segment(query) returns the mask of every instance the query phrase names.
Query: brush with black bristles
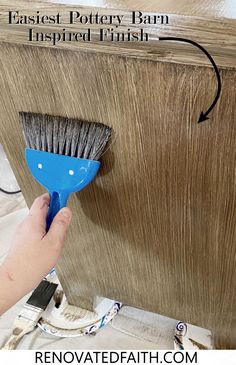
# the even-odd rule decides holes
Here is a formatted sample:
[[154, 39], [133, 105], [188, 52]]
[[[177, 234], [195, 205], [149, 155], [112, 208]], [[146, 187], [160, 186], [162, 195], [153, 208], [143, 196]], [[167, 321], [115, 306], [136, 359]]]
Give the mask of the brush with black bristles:
[[50, 197], [50, 204], [47, 221], [47, 229], [49, 229], [51, 223], [56, 214], [62, 207], [66, 206], [68, 198], [71, 193], [80, 191], [92, 181], [98, 172], [100, 165], [99, 159], [103, 153], [107, 144], [110, 139], [112, 131], [110, 127], [100, 123], [84, 121], [63, 117], [59, 117], [32, 113], [20, 112], [20, 119], [22, 123], [25, 138], [27, 146], [25, 153], [27, 163], [30, 170], [35, 179], [49, 191]]
[[45, 310], [49, 303], [58, 285], [47, 281], [43, 280], [34, 291], [15, 320], [13, 326], [13, 330], [11, 336], [2, 348], [2, 349], [7, 350], [11, 350], [15, 349], [22, 337], [26, 334], [33, 331], [42, 315], [43, 311]]

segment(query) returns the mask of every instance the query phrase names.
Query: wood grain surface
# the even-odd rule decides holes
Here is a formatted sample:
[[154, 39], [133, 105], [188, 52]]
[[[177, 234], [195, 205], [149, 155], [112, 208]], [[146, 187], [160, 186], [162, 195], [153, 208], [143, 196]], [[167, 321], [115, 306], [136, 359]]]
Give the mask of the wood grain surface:
[[24, 156], [24, 142], [18, 118], [19, 110], [61, 115], [106, 123], [114, 128], [115, 136], [114, 142], [104, 157], [102, 170], [94, 182], [80, 193], [71, 197], [69, 204], [73, 211], [73, 219], [62, 258], [57, 268], [62, 284], [70, 303], [90, 308], [92, 296], [100, 295], [142, 308], [208, 328], [213, 330], [219, 347], [234, 347], [236, 343], [235, 293], [236, 235], [236, 126], [235, 122], [236, 72], [232, 70], [221, 70], [223, 88], [221, 97], [209, 120], [201, 124], [197, 124], [199, 112], [210, 104], [215, 86], [215, 80], [211, 69], [128, 58], [122, 56], [90, 53], [85, 51], [76, 52], [19, 45], [0, 44], [0, 133], [1, 139], [28, 205], [43, 191], [31, 176], [26, 166]]
[[[235, 0], [185, 0], [150, 0], [148, 1], [142, 0], [70, 0], [41, 0], [41, 3], [47, 3], [71, 5], [91, 6], [96, 7], [115, 9], [134, 10], [138, 10], [150, 12], [166, 12], [176, 14], [196, 16], [220, 17], [231, 18], [236, 18], [236, 11]], [[1, 0], [1, 3], [5, 5], [16, 5], [29, 2], [25, 0]], [[30, 0], [30, 3], [37, 3], [39, 0]]]
[[[125, 9], [122, 5], [120, 11], [116, 2], [104, 3], [104, 7], [94, 7], [97, 3], [91, 2], [84, 6], [77, 2], [72, 6], [69, 2], [65, 4], [60, 4], [52, 2], [38, 2], [20, 1], [0, 2], [0, 42], [6, 42], [18, 44], [63, 49], [76, 51], [85, 50], [97, 53], [115, 54], [148, 60], [185, 64], [210, 66], [209, 61], [196, 47], [185, 43], [175, 42], [158, 42], [159, 36], [171, 36], [191, 39], [205, 47], [211, 54], [218, 65], [227, 68], [235, 68], [236, 44], [236, 22], [234, 18], [234, 11], [223, 1], [214, 2], [208, 1], [209, 6], [205, 5], [205, 9], [212, 9], [210, 13], [197, 12], [197, 8], [203, 9], [204, 5], [202, 1], [191, 2], [191, 6], [187, 6], [187, 1], [178, 1], [179, 7], [178, 15], [174, 12], [176, 2], [168, 0], [166, 12], [169, 17], [169, 24], [146, 25], [142, 24], [132, 24], [131, 12], [127, 8], [134, 10], [139, 8], [137, 4], [131, 2]], [[29, 25], [8, 24], [9, 10], [18, 11], [22, 14], [29, 15], [35, 14], [38, 9], [41, 14], [51, 15], [60, 11], [63, 19], [67, 19], [69, 10], [78, 11], [82, 14], [89, 14], [91, 11], [106, 15], [121, 13], [124, 17], [118, 32], [126, 32], [128, 28], [135, 32], [140, 32], [140, 27], [149, 34], [149, 42], [114, 42], [108, 41], [100, 42], [99, 37], [99, 30], [102, 25], [73, 25], [65, 23], [57, 25], [38, 25], [33, 27], [36, 32], [61, 32], [65, 27], [67, 31], [74, 32], [83, 31], [91, 28], [93, 36], [91, 42], [75, 41], [58, 42], [54, 47], [51, 42], [29, 41], [28, 31]], [[151, 2], [153, 8], [146, 11], [160, 12], [159, 5], [167, 2], [157, 2]], [[223, 9], [228, 9], [232, 17], [222, 19], [214, 16], [218, 15], [223, 17]], [[145, 1], [140, 1], [140, 7], [144, 8]], [[184, 15], [179, 15], [180, 10], [185, 8]], [[222, 9], [221, 14], [217, 9]]]

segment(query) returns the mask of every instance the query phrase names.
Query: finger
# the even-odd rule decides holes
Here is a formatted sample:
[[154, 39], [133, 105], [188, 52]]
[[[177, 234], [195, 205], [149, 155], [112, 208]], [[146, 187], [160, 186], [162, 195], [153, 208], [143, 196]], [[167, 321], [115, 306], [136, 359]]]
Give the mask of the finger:
[[49, 240], [52, 244], [61, 245], [63, 245], [65, 240], [66, 233], [69, 226], [71, 220], [72, 214], [71, 210], [68, 208], [62, 208], [55, 217], [52, 223], [48, 232], [44, 238], [45, 240]]
[[35, 199], [30, 209], [29, 214], [26, 218], [24, 222], [24, 226], [27, 226], [29, 230], [35, 231], [33, 232], [37, 234], [39, 234], [43, 237], [45, 233], [46, 227], [46, 217], [48, 212], [48, 208], [50, 203], [50, 197], [48, 193], [46, 193], [42, 195]]

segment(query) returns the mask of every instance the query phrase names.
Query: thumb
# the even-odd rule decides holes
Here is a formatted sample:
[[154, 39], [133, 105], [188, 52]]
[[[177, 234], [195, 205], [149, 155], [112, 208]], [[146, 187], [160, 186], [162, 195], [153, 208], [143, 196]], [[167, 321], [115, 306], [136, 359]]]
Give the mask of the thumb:
[[72, 214], [71, 210], [68, 208], [62, 208], [57, 214], [53, 220], [53, 221], [48, 232], [44, 238], [55, 244], [63, 245], [65, 240], [66, 233], [69, 226], [71, 220]]

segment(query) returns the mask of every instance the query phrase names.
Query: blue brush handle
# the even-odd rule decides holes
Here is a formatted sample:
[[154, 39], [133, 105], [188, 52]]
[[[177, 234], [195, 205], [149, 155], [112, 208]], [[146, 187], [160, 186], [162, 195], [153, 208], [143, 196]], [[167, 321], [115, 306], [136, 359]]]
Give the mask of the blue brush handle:
[[59, 192], [61, 193], [55, 192], [49, 192], [50, 196], [50, 204], [47, 217], [46, 224], [46, 231], [48, 231], [54, 218], [60, 210], [61, 209], [67, 205], [67, 202], [69, 195], [64, 192]]
[[100, 162], [92, 160], [78, 158], [62, 155], [26, 148], [25, 152], [27, 164], [32, 174], [37, 181], [48, 190], [50, 197], [50, 205], [48, 213], [46, 228], [48, 232], [53, 219], [60, 209], [66, 206], [68, 198], [71, 193], [80, 191], [84, 188], [95, 178], [100, 166]]

